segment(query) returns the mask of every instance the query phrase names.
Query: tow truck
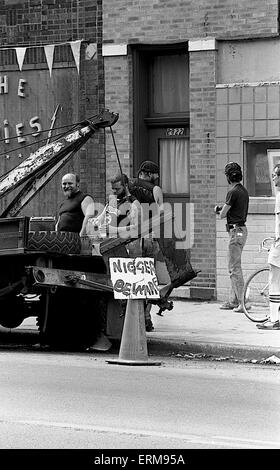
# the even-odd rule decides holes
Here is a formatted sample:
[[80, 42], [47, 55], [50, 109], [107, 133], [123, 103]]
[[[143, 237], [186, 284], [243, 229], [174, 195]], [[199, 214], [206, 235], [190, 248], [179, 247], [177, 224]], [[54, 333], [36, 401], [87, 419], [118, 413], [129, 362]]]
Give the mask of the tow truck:
[[[24, 207], [99, 129], [113, 126], [118, 120], [119, 114], [104, 110], [95, 117], [79, 123], [75, 129], [40, 147], [14, 168], [0, 178], [0, 199], [20, 186], [22, 187], [0, 216], [0, 326], [11, 329], [19, 327], [27, 317], [36, 317], [41, 342], [59, 348], [75, 350], [85, 349], [94, 343], [102, 332], [114, 339], [121, 339], [122, 328], [125, 309], [123, 301], [115, 300], [109, 269], [109, 257], [128, 257], [126, 246], [130, 239], [117, 238], [104, 240], [100, 245], [100, 254], [94, 256], [90, 237], [81, 237], [76, 233], [55, 231], [55, 217], [28, 217], [19, 215]], [[152, 301], [159, 306], [159, 314], [174, 307], [169, 297], [173, 289], [194, 278], [198, 273], [192, 269], [190, 262], [186, 265], [184, 261], [176, 259], [173, 241], [160, 236], [159, 241], [171, 281], [160, 290], [160, 299]], [[149, 224], [138, 236], [150, 232]], [[158, 221], [159, 227], [163, 222], [165, 217], [159, 216]]]

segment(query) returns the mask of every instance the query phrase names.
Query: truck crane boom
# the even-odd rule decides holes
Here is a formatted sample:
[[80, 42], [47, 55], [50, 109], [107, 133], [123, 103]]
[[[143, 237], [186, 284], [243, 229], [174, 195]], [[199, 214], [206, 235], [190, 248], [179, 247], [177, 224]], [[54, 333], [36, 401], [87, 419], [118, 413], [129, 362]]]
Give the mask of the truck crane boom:
[[80, 124], [78, 128], [59, 138], [41, 147], [30, 155], [18, 165], [0, 178], [0, 198], [5, 196], [22, 184], [27, 183], [24, 187], [3, 212], [0, 217], [16, 216], [19, 212], [54, 175], [63, 166], [68, 162], [71, 158], [99, 128], [112, 127], [117, 121], [120, 115], [105, 110], [93, 119], [85, 121]]

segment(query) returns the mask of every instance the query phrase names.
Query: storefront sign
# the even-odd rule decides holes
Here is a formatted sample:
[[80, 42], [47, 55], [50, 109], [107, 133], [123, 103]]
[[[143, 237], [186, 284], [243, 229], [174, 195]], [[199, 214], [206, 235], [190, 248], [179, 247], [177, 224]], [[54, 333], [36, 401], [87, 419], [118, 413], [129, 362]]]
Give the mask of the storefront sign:
[[[1, 152], [11, 152], [21, 144], [20, 150], [27, 144], [37, 144], [44, 128], [49, 129], [49, 120], [57, 106], [56, 97], [59, 97], [61, 109], [65, 116], [71, 116], [73, 111], [69, 109], [72, 104], [76, 104], [73, 99], [74, 87], [67, 76], [64, 71], [69, 67], [56, 68], [55, 81], [53, 75], [54, 52], [56, 48], [69, 45], [78, 73], [80, 68], [81, 40], [53, 44], [18, 47], [0, 47], [1, 54], [10, 66], [4, 67], [1, 62], [0, 67], [0, 142]], [[45, 69], [37, 66], [40, 55], [34, 54], [32, 66], [29, 59], [25, 61], [27, 49], [43, 49], [49, 74], [46, 74]], [[10, 60], [14, 58], [13, 50], [15, 51], [18, 70]], [[75, 77], [71, 82], [77, 83], [79, 77]], [[69, 89], [69, 97], [65, 91]], [[71, 73], [73, 77], [72, 66], [71, 68]]]
[[158, 284], [153, 258], [145, 258], [140, 257], [136, 258], [110, 258], [110, 273], [114, 291], [114, 299], [144, 299], [149, 298], [156, 299], [160, 297], [159, 293]]
[[[2, 124], [0, 120], [0, 133], [2, 133], [4, 137], [4, 144], [10, 144], [10, 137], [14, 136], [12, 131], [11, 133], [11, 125], [8, 118], [4, 115], [6, 109], [13, 113], [15, 107], [15, 101], [14, 96], [19, 97], [19, 99], [23, 99], [23, 101], [28, 110], [29, 103], [24, 100], [27, 96], [26, 91], [29, 85], [26, 79], [22, 78], [18, 78], [18, 80], [14, 89], [10, 87], [9, 81], [9, 77], [6, 73], [5, 75], [0, 75], [0, 95], [4, 96], [8, 95], [10, 99], [9, 102], [2, 102], [3, 98], [0, 96], [0, 106], [1, 112], [3, 119]], [[41, 133], [42, 129], [39, 116], [33, 116], [28, 118], [29, 125], [29, 129], [25, 130], [24, 128], [25, 126], [23, 122], [19, 122], [14, 124], [14, 133], [16, 134], [18, 143], [26, 143], [26, 138], [22, 135], [25, 133], [31, 133], [30, 130], [36, 131], [31, 136], [36, 137]], [[24, 105], [20, 106], [24, 109]]]

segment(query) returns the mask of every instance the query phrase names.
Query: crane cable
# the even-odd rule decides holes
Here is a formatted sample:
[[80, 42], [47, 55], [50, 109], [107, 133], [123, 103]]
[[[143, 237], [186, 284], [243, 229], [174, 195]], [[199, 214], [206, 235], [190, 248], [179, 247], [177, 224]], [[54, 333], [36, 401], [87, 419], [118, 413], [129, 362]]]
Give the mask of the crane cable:
[[126, 199], [129, 201], [131, 201], [131, 194], [128, 187], [128, 183], [126, 182], [124, 174], [122, 168], [121, 164], [117, 147], [115, 140], [114, 134], [111, 126], [110, 125], [110, 129], [114, 147], [116, 154], [119, 167], [122, 181], [123, 187], [124, 185], [126, 195]]

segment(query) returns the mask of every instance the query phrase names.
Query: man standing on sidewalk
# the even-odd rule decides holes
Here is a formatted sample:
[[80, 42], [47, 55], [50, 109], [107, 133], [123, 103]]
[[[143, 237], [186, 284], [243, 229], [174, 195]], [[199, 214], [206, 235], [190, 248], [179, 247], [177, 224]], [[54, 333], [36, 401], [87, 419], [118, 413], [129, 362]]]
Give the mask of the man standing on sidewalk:
[[[138, 170], [138, 178], [129, 181], [129, 190], [137, 199], [141, 203], [154, 209], [150, 211], [144, 211], [143, 214], [144, 221], [148, 218], [152, 216], [155, 212], [159, 214], [162, 209], [163, 211], [163, 193], [161, 188], [158, 183], [159, 179], [159, 166], [154, 162], [150, 160], [145, 160], [140, 166]], [[142, 239], [142, 256], [153, 257], [155, 262], [160, 250], [157, 241], [153, 239], [153, 234], [151, 233], [143, 238]], [[152, 303], [146, 302], [144, 311], [145, 319], [146, 331], [150, 332], [154, 330], [154, 328], [151, 316], [151, 311]]]
[[245, 187], [241, 184], [242, 176], [242, 171], [240, 165], [234, 162], [229, 162], [225, 167], [225, 172], [230, 188], [227, 194], [224, 206], [215, 206], [215, 212], [220, 215], [220, 219], [227, 218], [226, 228], [229, 235], [228, 256], [228, 267], [231, 283], [230, 300], [221, 305], [220, 309], [232, 310], [236, 312], [244, 312], [241, 303], [244, 282], [241, 261], [241, 255], [247, 239], [247, 230], [246, 223], [249, 201], [249, 196]]
[[[141, 228], [142, 210], [141, 205], [135, 197], [127, 195], [126, 188], [128, 182], [128, 178], [126, 174], [117, 173], [111, 180], [112, 194], [109, 196], [108, 201], [103, 210], [97, 217], [93, 218], [89, 216], [86, 221], [86, 229], [89, 236], [95, 236], [98, 246], [101, 240], [105, 238], [112, 238], [116, 237], [125, 238], [131, 238], [131, 241], [125, 246], [129, 256], [134, 257], [139, 256], [141, 252], [141, 246], [140, 241], [136, 236]], [[88, 348], [88, 351], [107, 351], [112, 345], [106, 334], [107, 328], [107, 317], [103, 317], [103, 323], [102, 330], [96, 342]], [[95, 252], [99, 252], [99, 245]], [[114, 327], [118, 330], [118, 324]], [[93, 246], [96, 244], [93, 241]]]
[[270, 267], [269, 280], [269, 295], [270, 315], [270, 319], [263, 323], [255, 325], [260, 329], [271, 330], [279, 330], [280, 328], [279, 316], [280, 298], [280, 164], [278, 164], [274, 167], [272, 177], [276, 192], [275, 211], [275, 241], [269, 252], [268, 261]]

